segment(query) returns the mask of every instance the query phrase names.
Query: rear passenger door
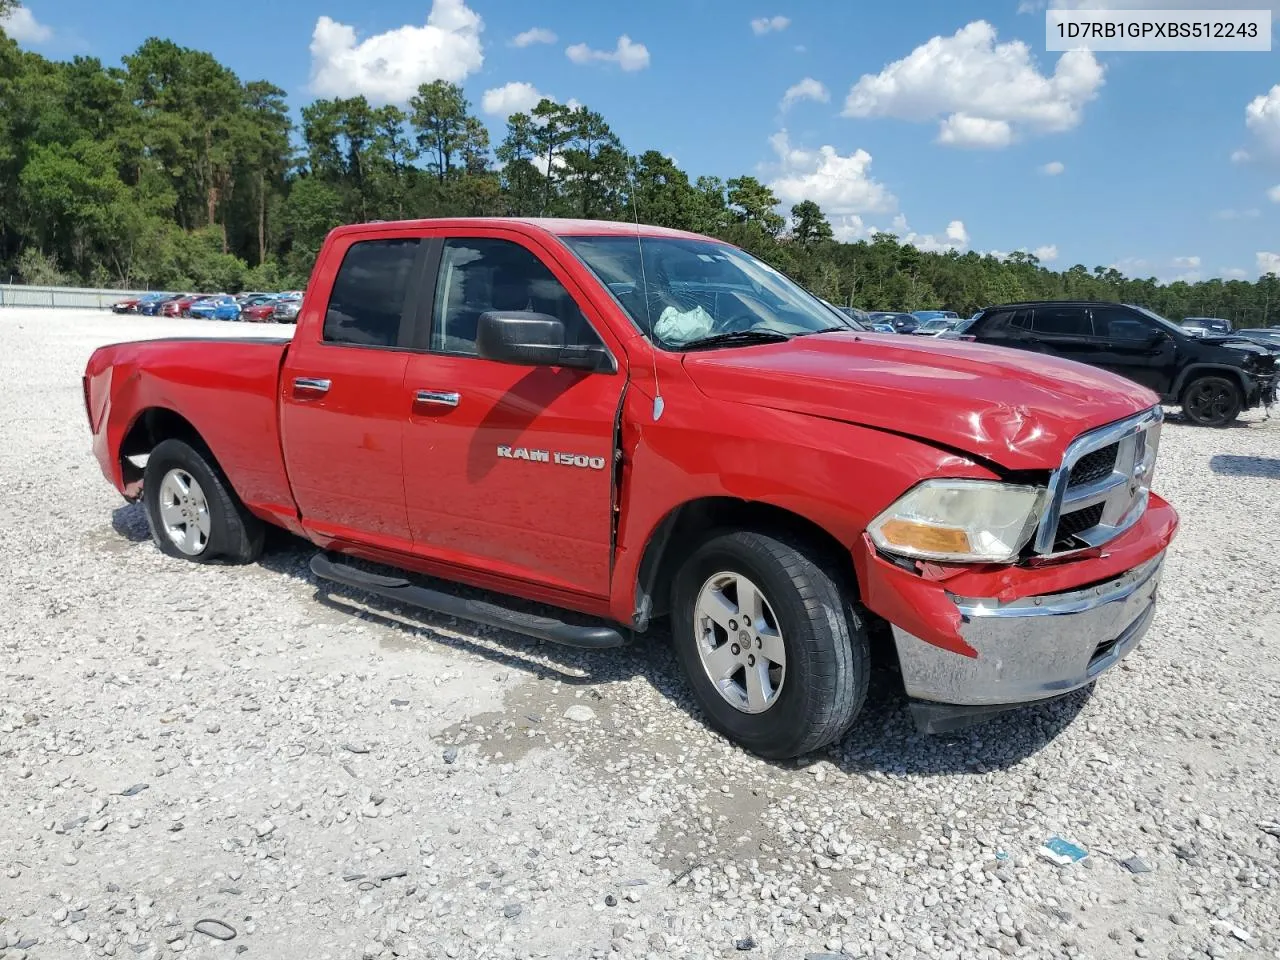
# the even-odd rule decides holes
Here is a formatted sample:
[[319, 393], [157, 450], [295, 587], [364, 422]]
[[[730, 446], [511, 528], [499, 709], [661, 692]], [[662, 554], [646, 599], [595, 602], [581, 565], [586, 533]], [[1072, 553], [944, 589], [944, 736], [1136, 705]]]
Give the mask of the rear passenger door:
[[409, 413], [403, 397], [412, 326], [428, 244], [418, 238], [358, 234], [339, 239], [317, 267], [317, 289], [326, 290], [326, 275], [334, 276], [326, 303], [304, 303], [308, 316], [290, 345], [281, 375], [282, 446], [291, 484], [306, 530], [321, 538], [337, 538], [409, 553], [413, 545], [404, 501], [402, 432]]
[[[605, 596], [609, 589], [612, 553], [615, 428], [626, 379], [624, 354], [584, 291], [547, 248], [520, 233], [495, 228], [440, 235], [429, 308], [424, 309], [405, 380], [411, 410], [404, 434], [405, 490], [409, 524], [418, 555], [574, 595]], [[477, 356], [476, 335], [480, 315], [492, 311], [534, 311], [556, 317], [565, 325], [565, 345], [605, 345], [615, 359], [613, 371], [595, 372], [554, 367], [527, 367], [493, 362]]]
[[1032, 316], [1031, 336], [1043, 351], [1052, 355], [1096, 366], [1100, 348], [1094, 339], [1090, 311], [1084, 305], [1037, 305], [1030, 311]]

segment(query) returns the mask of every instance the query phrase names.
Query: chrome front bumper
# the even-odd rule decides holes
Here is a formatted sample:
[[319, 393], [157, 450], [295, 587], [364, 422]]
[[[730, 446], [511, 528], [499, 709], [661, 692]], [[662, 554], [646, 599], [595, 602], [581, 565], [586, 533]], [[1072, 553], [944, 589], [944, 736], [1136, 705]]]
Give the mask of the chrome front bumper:
[[1007, 603], [950, 596], [961, 617], [960, 635], [978, 654], [972, 658], [932, 645], [895, 626], [893, 632], [907, 696], [913, 700], [970, 707], [1007, 706], [1051, 698], [1085, 686], [1118, 662], [1139, 644], [1154, 615], [1156, 594], [1164, 558], [1163, 553], [1125, 574], [1102, 584], [1072, 592], [1023, 599]]

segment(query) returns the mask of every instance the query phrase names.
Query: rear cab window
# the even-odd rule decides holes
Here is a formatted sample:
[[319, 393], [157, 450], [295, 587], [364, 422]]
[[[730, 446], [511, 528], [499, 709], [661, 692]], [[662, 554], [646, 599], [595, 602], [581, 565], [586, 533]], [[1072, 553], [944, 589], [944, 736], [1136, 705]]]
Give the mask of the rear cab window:
[[334, 281], [324, 319], [322, 338], [325, 343], [371, 347], [395, 347], [402, 342], [401, 331], [409, 300], [415, 291], [420, 273], [419, 253], [423, 242], [414, 237], [360, 239], [348, 248]]

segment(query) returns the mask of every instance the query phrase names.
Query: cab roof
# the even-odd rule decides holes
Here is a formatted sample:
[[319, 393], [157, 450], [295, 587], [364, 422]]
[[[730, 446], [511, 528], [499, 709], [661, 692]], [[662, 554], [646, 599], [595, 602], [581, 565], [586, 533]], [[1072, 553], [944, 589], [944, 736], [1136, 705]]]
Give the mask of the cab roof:
[[524, 233], [542, 233], [559, 237], [570, 236], [632, 236], [691, 239], [716, 242], [713, 238], [690, 232], [652, 225], [638, 225], [633, 222], [562, 218], [511, 217], [462, 217], [391, 221], [374, 221], [338, 227], [332, 232], [337, 235], [384, 231], [397, 228], [410, 229], [438, 228], [457, 229], [506, 227]]

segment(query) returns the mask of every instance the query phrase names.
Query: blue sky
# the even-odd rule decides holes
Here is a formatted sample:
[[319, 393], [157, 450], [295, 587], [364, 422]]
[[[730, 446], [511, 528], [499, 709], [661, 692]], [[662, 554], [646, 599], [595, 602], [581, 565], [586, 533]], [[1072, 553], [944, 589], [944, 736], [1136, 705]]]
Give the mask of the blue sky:
[[[631, 150], [660, 149], [694, 176], [755, 174], [790, 204], [806, 197], [820, 203], [844, 239], [889, 229], [927, 249], [1035, 250], [1054, 267], [1113, 265], [1131, 275], [1161, 277], [1255, 276], [1280, 268], [1280, 46], [1270, 53], [1046, 53], [1042, 0], [876, 4], [814, 0], [655, 0], [590, 4], [577, 0], [253, 0], [222, 0], [216, 5], [155, 0], [34, 0], [7, 29], [27, 47], [56, 58], [85, 53], [114, 64], [151, 34], [210, 51], [244, 80], [267, 79], [287, 90], [294, 109], [317, 95], [368, 94], [375, 102], [397, 101], [420, 80], [458, 80], [500, 140], [507, 111], [543, 94], [599, 109]], [[1164, 0], [1149, 7], [1215, 5]]]

